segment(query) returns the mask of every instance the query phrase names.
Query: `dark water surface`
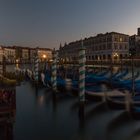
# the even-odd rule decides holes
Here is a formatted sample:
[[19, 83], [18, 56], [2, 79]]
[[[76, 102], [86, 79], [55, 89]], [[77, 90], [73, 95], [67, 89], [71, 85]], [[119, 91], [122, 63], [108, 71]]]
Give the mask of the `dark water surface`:
[[[109, 110], [108, 108], [100, 109], [99, 111], [95, 111], [95, 109], [100, 103], [93, 101], [85, 105], [85, 115], [84, 119], [79, 118], [79, 114], [78, 113], [79, 109], [78, 102], [78, 97], [72, 96], [71, 97], [71, 93], [59, 93], [54, 97], [52, 92], [45, 88], [41, 88], [37, 90], [31, 83], [27, 82], [23, 82], [21, 85], [16, 87], [16, 115], [15, 122], [13, 125], [14, 129], [13, 130], [13, 134], [14, 140], [140, 140], [140, 121], [127, 118], [121, 120], [118, 118], [124, 114], [124, 110], [114, 111], [116, 110]], [[8, 66], [9, 71], [13, 70], [15, 66]]]
[[[77, 97], [71, 96], [66, 93], [60, 93], [54, 99], [52, 92], [44, 88], [36, 90], [30, 83], [26, 82], [16, 89], [17, 95], [16, 94], [17, 100], [16, 121], [14, 125], [14, 140], [54, 140], [58, 139], [63, 140], [126, 140], [131, 138], [133, 140], [134, 138], [133, 134], [140, 129], [140, 121], [137, 121], [126, 118], [123, 122], [115, 121], [124, 111], [112, 111], [108, 109], [104, 109], [95, 113], [94, 109], [98, 103], [96, 102], [90, 103], [85, 106], [85, 119], [81, 120], [78, 114], [78, 101]], [[140, 140], [140, 134], [135, 134]]]

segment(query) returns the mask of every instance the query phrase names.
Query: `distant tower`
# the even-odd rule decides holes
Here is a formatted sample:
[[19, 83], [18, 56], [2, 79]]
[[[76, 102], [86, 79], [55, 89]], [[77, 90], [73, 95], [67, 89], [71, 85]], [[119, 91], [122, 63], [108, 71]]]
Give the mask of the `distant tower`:
[[138, 28], [137, 31], [137, 35], [140, 36], [140, 28]]

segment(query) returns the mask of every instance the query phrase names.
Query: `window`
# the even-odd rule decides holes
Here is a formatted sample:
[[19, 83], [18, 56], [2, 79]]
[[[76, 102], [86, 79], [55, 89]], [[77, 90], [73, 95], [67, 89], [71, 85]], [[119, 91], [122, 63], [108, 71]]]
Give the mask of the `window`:
[[127, 45], [125, 45], [125, 50], [127, 50]]
[[103, 55], [103, 59], [106, 59], [106, 57], [107, 56]]
[[120, 54], [120, 59], [122, 59], [122, 54]]
[[117, 50], [118, 48], [117, 44], [114, 44], [114, 49]]
[[91, 59], [90, 55], [89, 57], [89, 61]]
[[123, 41], [122, 37], [120, 37], [119, 40], [121, 43]]
[[119, 48], [121, 51], [122, 47], [122, 46], [121, 43]]
[[112, 58], [111, 57], [110, 53], [108, 56], [108, 59]]

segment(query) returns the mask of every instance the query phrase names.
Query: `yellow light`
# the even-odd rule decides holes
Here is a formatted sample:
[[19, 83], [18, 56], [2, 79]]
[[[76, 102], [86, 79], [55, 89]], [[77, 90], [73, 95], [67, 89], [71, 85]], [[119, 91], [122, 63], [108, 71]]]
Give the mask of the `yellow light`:
[[120, 42], [122, 42], [122, 38], [120, 38]]
[[44, 53], [43, 58], [46, 58], [46, 55]]
[[117, 52], [116, 54], [115, 52], [114, 57], [118, 57], [119, 56]]
[[18, 61], [20, 60], [16, 59], [16, 63], [20, 62]]

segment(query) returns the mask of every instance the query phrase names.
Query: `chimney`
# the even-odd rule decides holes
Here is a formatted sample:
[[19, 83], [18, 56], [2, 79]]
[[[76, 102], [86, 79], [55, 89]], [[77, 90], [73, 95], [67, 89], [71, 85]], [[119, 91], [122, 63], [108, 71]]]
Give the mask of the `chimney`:
[[137, 31], [137, 35], [140, 36], [140, 28], [138, 28]]

